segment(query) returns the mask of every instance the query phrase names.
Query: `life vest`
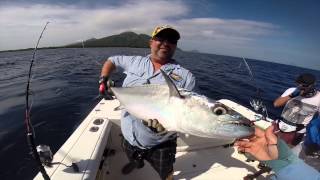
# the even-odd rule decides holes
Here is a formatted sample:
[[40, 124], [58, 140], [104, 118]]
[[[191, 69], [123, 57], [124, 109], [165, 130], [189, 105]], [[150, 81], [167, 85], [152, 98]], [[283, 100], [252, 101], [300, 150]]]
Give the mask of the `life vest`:
[[296, 99], [292, 99], [287, 102], [287, 103], [284, 108], [281, 115], [282, 118], [278, 124], [280, 130], [284, 132], [289, 132], [298, 131], [302, 129], [301, 127], [306, 125], [314, 116], [318, 111], [318, 107], [310, 104], [304, 103], [300, 100]]

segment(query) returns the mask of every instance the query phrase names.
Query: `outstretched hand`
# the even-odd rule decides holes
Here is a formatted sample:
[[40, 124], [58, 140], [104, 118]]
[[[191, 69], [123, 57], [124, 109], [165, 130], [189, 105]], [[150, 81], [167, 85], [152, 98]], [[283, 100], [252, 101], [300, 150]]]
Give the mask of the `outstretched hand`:
[[272, 160], [276, 159], [278, 158], [277, 137], [273, 132], [274, 127], [270, 125], [265, 131], [257, 127], [255, 128], [255, 132], [254, 136], [249, 138], [250, 139], [242, 139], [235, 142], [235, 146], [238, 146], [238, 151], [250, 153], [252, 155], [257, 159], [261, 161]]

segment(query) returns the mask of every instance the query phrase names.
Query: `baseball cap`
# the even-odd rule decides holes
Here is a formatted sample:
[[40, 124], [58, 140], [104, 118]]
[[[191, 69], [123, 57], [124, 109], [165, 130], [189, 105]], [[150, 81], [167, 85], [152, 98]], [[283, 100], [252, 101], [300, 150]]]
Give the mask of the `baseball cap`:
[[178, 31], [171, 26], [169, 25], [163, 25], [161, 26], [157, 26], [153, 31], [151, 35], [152, 38], [156, 37], [154, 36], [159, 36], [161, 34], [165, 34], [165, 36], [167, 36], [175, 40], [179, 40], [180, 39], [180, 35]]

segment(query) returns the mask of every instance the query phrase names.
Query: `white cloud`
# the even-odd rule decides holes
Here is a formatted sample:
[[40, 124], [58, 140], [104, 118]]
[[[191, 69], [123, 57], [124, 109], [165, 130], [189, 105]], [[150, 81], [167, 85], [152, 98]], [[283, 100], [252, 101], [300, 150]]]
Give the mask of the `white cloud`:
[[236, 19], [200, 18], [185, 18], [191, 10], [181, 1], [155, 1], [148, 3], [144, 0], [141, 1], [129, 2], [121, 6], [116, 6], [102, 7], [98, 9], [86, 9], [68, 5], [50, 5], [38, 4], [26, 6], [6, 6], [0, 7], [0, 17], [7, 17], [0, 19], [0, 50], [15, 49], [33, 47], [42, 28], [46, 21], [50, 21], [48, 28], [41, 42], [41, 46], [53, 46], [66, 44], [78, 41], [80, 39], [88, 39], [94, 37], [98, 38], [130, 30], [140, 33], [145, 33], [149, 34], [154, 26], [158, 24], [172, 24], [182, 33], [181, 47], [187, 49], [196, 49], [208, 52], [225, 48], [230, 50], [232, 47], [247, 46], [258, 37], [262, 36], [266, 36], [274, 31], [277, 27], [271, 24], [267, 23]]
[[184, 19], [177, 22], [179, 26], [182, 30], [187, 39], [217, 40], [221, 40], [227, 42], [241, 43], [253, 40], [258, 37], [265, 36], [272, 33], [276, 28], [274, 25], [267, 23], [251, 21], [241, 20], [235, 20], [212, 18], [194, 18], [192, 19]]
[[[270, 23], [268, 23], [235, 19], [202, 18], [192, 18], [190, 19], [182, 19], [177, 21], [176, 23], [182, 34], [184, 38], [181, 40], [180, 45], [181, 48], [187, 50], [194, 50], [192, 49], [200, 50], [203, 52], [235, 56], [239, 56], [254, 57], [252, 55], [257, 47], [258, 38], [267, 37], [271, 35], [280, 28]], [[259, 58], [261, 59], [261, 55]]]
[[172, 3], [165, 1], [155, 1], [147, 6], [142, 0], [134, 3], [128, 3], [119, 7], [108, 7], [97, 9], [85, 9], [72, 6], [45, 5], [15, 6], [4, 6], [0, 7], [0, 17], [7, 17], [0, 19], [0, 50], [24, 48], [29, 47], [33, 47], [36, 40], [45, 22], [50, 21], [50, 24], [41, 43], [43, 46], [54, 45], [60, 45], [73, 42], [79, 39], [85, 39], [93, 37], [101, 37], [130, 30], [143, 33], [149, 33], [156, 24], [166, 23], [168, 18], [181, 16], [187, 13], [188, 8], [179, 2]]

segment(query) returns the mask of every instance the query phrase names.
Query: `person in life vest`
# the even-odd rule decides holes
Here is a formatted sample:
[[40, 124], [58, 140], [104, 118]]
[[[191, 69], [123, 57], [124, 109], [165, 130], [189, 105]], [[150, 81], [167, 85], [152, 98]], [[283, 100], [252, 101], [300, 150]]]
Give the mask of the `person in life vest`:
[[[314, 127], [319, 122], [320, 100], [320, 92], [316, 88], [316, 79], [314, 75], [309, 73], [303, 73], [298, 76], [295, 81], [297, 85], [297, 87], [288, 88], [283, 94], [274, 101], [274, 107], [284, 107], [281, 115], [281, 119], [277, 121], [277, 127], [280, 132], [278, 133], [279, 137], [283, 139], [286, 143], [292, 147], [297, 145], [302, 141], [307, 130], [308, 138], [315, 136], [319, 136], [319, 134], [315, 135], [315, 134], [310, 135], [310, 130], [314, 129], [310, 123], [312, 120]], [[315, 152], [318, 151], [313, 144], [316, 143], [309, 139], [306, 139], [305, 148], [305, 152], [311, 155]], [[312, 131], [313, 133], [317, 133], [316, 131]]]

